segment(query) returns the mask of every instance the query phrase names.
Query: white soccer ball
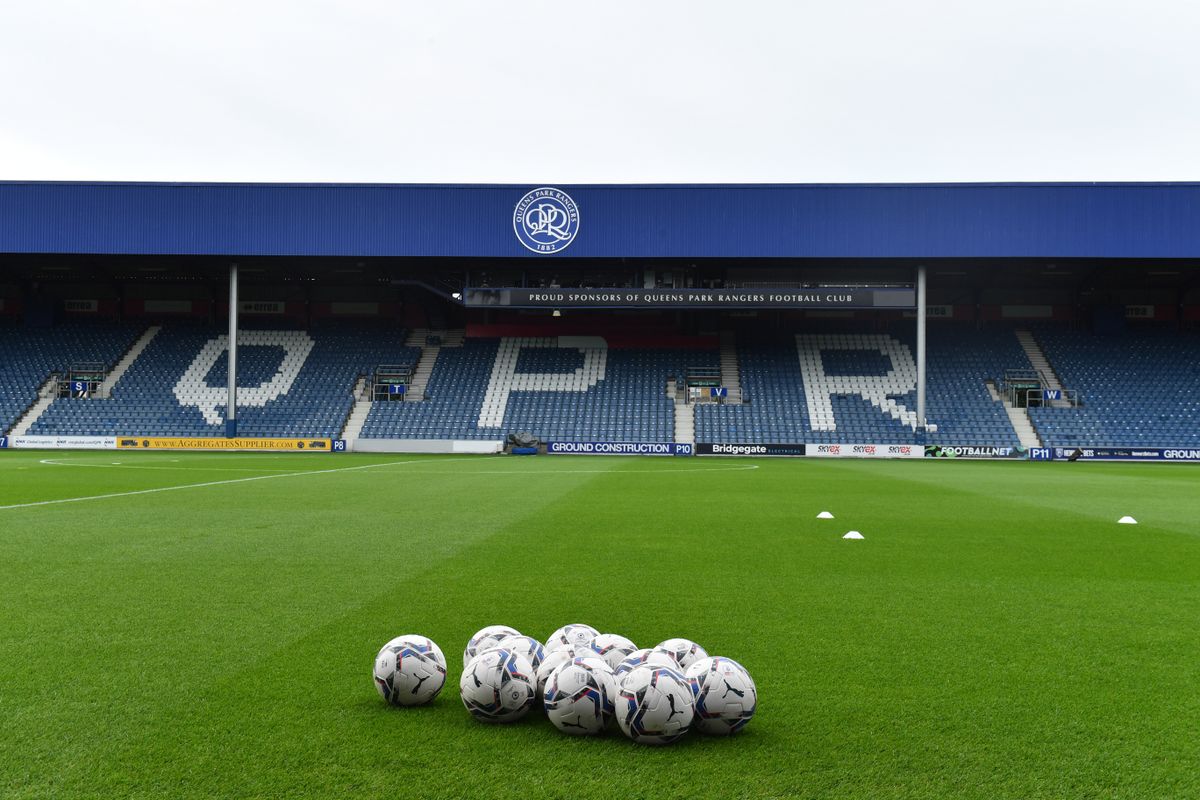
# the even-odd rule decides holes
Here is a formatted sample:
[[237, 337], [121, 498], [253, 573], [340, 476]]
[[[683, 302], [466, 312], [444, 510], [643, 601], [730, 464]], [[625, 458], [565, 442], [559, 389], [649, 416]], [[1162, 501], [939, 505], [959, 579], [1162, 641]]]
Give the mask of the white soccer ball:
[[545, 649], [547, 654], [566, 647], [577, 647], [589, 644], [598, 634], [597, 630], [588, 625], [576, 623], [563, 626], [552, 633], [545, 643]]
[[513, 628], [502, 625], [491, 625], [481, 629], [474, 634], [469, 641], [464, 651], [463, 658], [464, 669], [474, 657], [498, 644], [506, 638], [521, 635], [518, 631]]
[[635, 668], [622, 679], [615, 705], [615, 715], [621, 730], [631, 739], [640, 744], [663, 745], [674, 742], [687, 732], [694, 716], [694, 703], [692, 693], [686, 678], [674, 668], [642, 665]]
[[687, 670], [686, 675], [694, 698], [695, 714], [693, 725], [700, 732], [713, 735], [730, 735], [744, 728], [755, 714], [757, 702], [756, 686], [747, 670], [735, 661], [724, 657], [711, 657], [698, 660]]
[[460, 694], [464, 705], [475, 718], [483, 722], [496, 723], [512, 722], [524, 716], [534, 704], [536, 688], [536, 679], [529, 661], [519, 652], [498, 647], [477, 655], [465, 668], [460, 680]]
[[573, 735], [596, 735], [602, 733], [606, 725], [613, 717], [616, 683], [611, 670], [603, 660], [595, 657], [581, 657], [571, 659], [554, 670], [547, 682], [543, 699], [546, 712], [552, 724], [562, 732]]
[[393, 705], [406, 706], [423, 705], [433, 700], [444, 686], [447, 669], [444, 656], [438, 645], [428, 638], [417, 635], [404, 635], [392, 639], [380, 649], [374, 661], [373, 676], [376, 687], [383, 699]]
[[535, 674], [538, 670], [544, 658], [544, 649], [542, 644], [534, 638], [522, 635], [507, 637], [479, 652], [486, 652], [486, 650], [501, 647], [519, 652], [529, 660]]
[[537, 683], [538, 697], [541, 698], [544, 694], [547, 683], [554, 670], [576, 657], [594, 656], [598, 655], [589, 647], [585, 646], [578, 648], [569, 647], [546, 653], [537, 671]]
[[708, 656], [707, 652], [693, 641], [682, 638], [672, 638], [659, 643], [655, 648], [668, 652], [675, 661], [681, 671], [685, 671], [695, 662]]
[[669, 652], [648, 648], [643, 648], [632, 652], [621, 661], [614, 670], [614, 674], [618, 681], [635, 668], [642, 665], [668, 667], [678, 669], [677, 663]]
[[609, 633], [605, 633], [597, 636], [592, 642], [592, 646], [614, 671], [623, 660], [638, 649], [632, 641], [621, 635]]

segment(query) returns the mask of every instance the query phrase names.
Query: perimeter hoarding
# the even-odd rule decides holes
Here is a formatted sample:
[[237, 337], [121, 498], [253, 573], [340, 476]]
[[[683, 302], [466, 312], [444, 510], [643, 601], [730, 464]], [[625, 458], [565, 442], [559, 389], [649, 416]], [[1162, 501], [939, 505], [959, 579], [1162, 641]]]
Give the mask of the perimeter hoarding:
[[577, 441], [552, 441], [547, 443], [547, 454], [623, 455], [645, 455], [692, 456], [694, 450], [693, 445], [686, 443], [602, 442]]
[[64, 436], [25, 435], [8, 437], [7, 447], [16, 448], [43, 449], [109, 450], [116, 449], [117, 445], [115, 437], [89, 436]]
[[1102, 447], [1088, 448], [1054, 447], [1053, 452], [1053, 459], [1098, 460], [1171, 461], [1200, 462], [1200, 448], [1108, 448]]
[[752, 456], [805, 456], [807, 447], [801, 443], [786, 444], [770, 443], [697, 443], [695, 447], [697, 455]]
[[209, 451], [254, 451], [332, 453], [332, 440], [328, 438], [306, 438], [302, 439], [280, 438], [260, 438], [238, 437], [233, 438], [175, 437], [144, 437], [122, 436], [116, 438], [116, 448], [124, 450], [186, 450]]
[[1010, 446], [960, 445], [929, 445], [924, 447], [924, 456], [928, 458], [956, 458], [979, 459], [1019, 459], [1027, 456], [1027, 450]]
[[820, 457], [860, 458], [921, 458], [925, 456], [924, 447], [919, 445], [873, 444], [808, 444], [806, 455]]

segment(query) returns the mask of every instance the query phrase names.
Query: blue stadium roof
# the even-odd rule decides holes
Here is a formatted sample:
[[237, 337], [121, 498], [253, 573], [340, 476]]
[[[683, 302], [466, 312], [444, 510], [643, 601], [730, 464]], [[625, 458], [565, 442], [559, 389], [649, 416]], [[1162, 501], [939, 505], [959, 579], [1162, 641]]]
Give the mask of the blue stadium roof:
[[514, 233], [514, 207], [534, 185], [225, 184], [0, 182], [0, 253], [122, 254], [246, 256], [471, 257], [531, 258], [897, 258], [1200, 258], [1200, 183], [820, 185], [555, 185], [573, 198], [580, 214], [577, 234], [568, 247], [552, 255], [528, 250]]

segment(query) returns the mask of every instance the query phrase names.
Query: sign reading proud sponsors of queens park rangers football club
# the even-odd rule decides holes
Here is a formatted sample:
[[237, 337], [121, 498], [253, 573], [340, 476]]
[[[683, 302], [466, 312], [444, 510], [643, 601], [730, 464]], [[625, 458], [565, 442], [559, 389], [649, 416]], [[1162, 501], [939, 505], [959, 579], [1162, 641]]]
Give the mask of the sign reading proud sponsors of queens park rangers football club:
[[754, 290], [693, 288], [685, 289], [589, 288], [490, 288], [475, 287], [463, 289], [463, 303], [470, 307], [553, 308], [674, 308], [743, 309], [769, 308], [786, 309], [903, 309], [915, 306], [915, 290], [908, 288], [809, 288]]

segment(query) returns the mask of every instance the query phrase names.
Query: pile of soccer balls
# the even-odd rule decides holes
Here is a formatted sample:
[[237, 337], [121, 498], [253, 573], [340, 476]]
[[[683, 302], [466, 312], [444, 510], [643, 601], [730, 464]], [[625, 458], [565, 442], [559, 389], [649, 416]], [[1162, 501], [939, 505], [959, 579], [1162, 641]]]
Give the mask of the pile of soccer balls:
[[[702, 647], [687, 639], [668, 639], [654, 648], [638, 649], [631, 640], [616, 634], [602, 634], [588, 625], [569, 624], [553, 632], [545, 645], [506, 626], [487, 626], [472, 636], [464, 651], [460, 693], [465, 708], [479, 721], [502, 724], [522, 718], [540, 701], [550, 721], [558, 730], [571, 735], [598, 735], [615, 719], [622, 732], [636, 743], [671, 744], [693, 728], [708, 735], [731, 735], [744, 727], [756, 713], [757, 693], [753, 680], [741, 664], [724, 657], [709, 657]], [[406, 706], [426, 704], [439, 694], [446, 680], [446, 661], [439, 647], [429, 638], [408, 634], [391, 640], [379, 651], [374, 664], [374, 680], [380, 695], [391, 704]]]

